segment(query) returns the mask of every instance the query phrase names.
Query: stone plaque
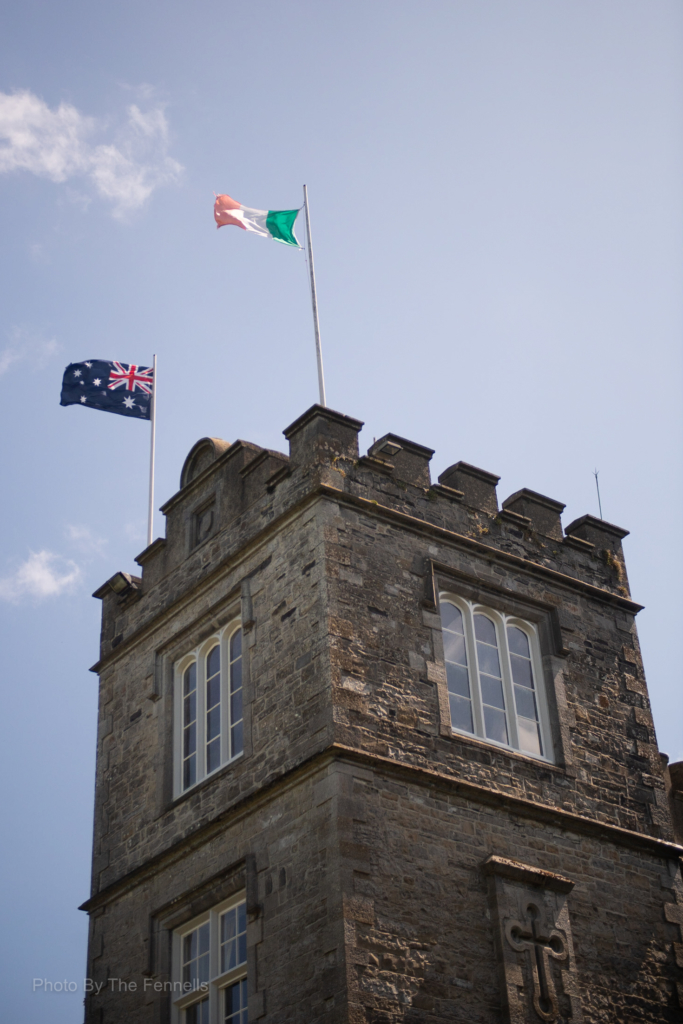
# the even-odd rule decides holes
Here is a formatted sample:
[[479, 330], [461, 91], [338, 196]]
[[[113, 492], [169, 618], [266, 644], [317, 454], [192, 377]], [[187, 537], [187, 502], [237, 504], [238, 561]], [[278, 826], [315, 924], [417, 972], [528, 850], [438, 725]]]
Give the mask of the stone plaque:
[[503, 998], [510, 1024], [536, 1024], [541, 1021], [550, 1024], [581, 1024], [582, 1016], [567, 900], [574, 883], [565, 877], [512, 860], [492, 855], [484, 862], [483, 871], [488, 875]]

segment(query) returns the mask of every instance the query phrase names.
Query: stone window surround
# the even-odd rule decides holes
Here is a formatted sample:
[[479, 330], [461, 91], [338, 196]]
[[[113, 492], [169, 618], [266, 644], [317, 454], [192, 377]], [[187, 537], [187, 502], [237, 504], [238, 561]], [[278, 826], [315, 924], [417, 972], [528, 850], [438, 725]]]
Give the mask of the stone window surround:
[[[245, 857], [224, 867], [216, 874], [202, 881], [198, 886], [175, 895], [170, 901], [152, 910], [149, 918], [148, 963], [144, 973], [146, 977], [166, 983], [172, 981], [173, 934], [177, 931], [186, 931], [192, 920], [209, 913], [216, 906], [246, 897], [247, 923], [247, 963], [245, 972], [249, 982], [249, 1001], [250, 1017], [257, 1021], [265, 1011], [265, 990], [257, 989], [256, 950], [263, 937], [263, 921], [262, 910], [257, 898], [257, 879], [256, 862], [253, 853], [247, 853]], [[172, 1011], [170, 990], [165, 986], [160, 1008], [159, 1024], [170, 1024]], [[169, 881], [171, 891], [175, 886]]]
[[247, 957], [232, 969], [221, 973], [218, 964], [218, 958], [220, 938], [220, 917], [226, 911], [243, 904], [246, 912], [246, 890], [242, 890], [187, 921], [172, 932], [172, 966], [171, 975], [173, 984], [182, 983], [182, 967], [181, 958], [183, 937], [196, 928], [208, 922], [210, 926], [210, 960], [211, 964], [209, 985], [205, 993], [195, 990], [178, 996], [173, 992], [171, 1007], [171, 1024], [183, 1024], [185, 1017], [184, 1011], [207, 995], [209, 999], [209, 1024], [218, 1024], [223, 1018], [220, 1004], [222, 992], [235, 983], [247, 978]]
[[[543, 680], [548, 707], [549, 725], [554, 761], [545, 761], [524, 752], [495, 744], [470, 734], [455, 732], [451, 726], [442, 637], [440, 622], [432, 631], [435, 661], [441, 666], [435, 679], [439, 696], [440, 734], [470, 748], [494, 752], [573, 777], [576, 773], [572, 751], [564, 677], [568, 651], [564, 646], [558, 618], [558, 605], [512, 590], [500, 582], [486, 581], [458, 568], [428, 558], [424, 608], [435, 612], [439, 621], [438, 593], [447, 592], [533, 624], [537, 631]], [[431, 624], [435, 621], [427, 612]]]
[[[218, 767], [208, 774], [198, 770], [196, 781], [185, 789], [182, 785], [182, 724], [183, 676], [185, 671], [194, 660], [198, 666], [202, 665], [213, 646], [218, 643], [221, 649], [221, 700], [229, 705], [229, 676], [226, 670], [229, 665], [229, 647], [231, 638], [238, 629], [243, 628], [241, 617], [233, 611], [225, 625], [198, 639], [189, 651], [185, 645], [183, 654], [174, 659], [172, 670], [173, 740], [173, 801], [182, 798], [195, 791], [198, 786], [213, 778], [224, 769], [234, 764], [245, 755], [244, 742], [242, 750], [233, 757], [222, 759]], [[242, 666], [243, 716], [244, 715], [244, 636], [243, 634], [242, 658], [243, 662]], [[198, 758], [203, 752], [203, 743], [200, 747], [199, 738], [203, 731], [198, 730], [197, 746]], [[197, 707], [198, 721], [203, 709], [203, 700], [198, 698]], [[198, 687], [202, 685], [203, 673], [198, 673]], [[226, 740], [229, 739], [230, 723], [228, 719]]]
[[[252, 753], [251, 740], [251, 704], [253, 697], [250, 668], [250, 649], [254, 639], [250, 577], [240, 580], [199, 616], [175, 631], [168, 640], [155, 649], [148, 698], [158, 704], [158, 722], [162, 769], [158, 777], [156, 791], [156, 815], [161, 816], [183, 802], [193, 800], [206, 786], [210, 786], [240, 765]], [[243, 756], [225, 764], [190, 788], [179, 794], [174, 791], [175, 747], [174, 665], [190, 650], [197, 647], [237, 618], [241, 618], [243, 633], [243, 687], [244, 749]]]
[[502, 668], [508, 730], [515, 724], [516, 712], [512, 682], [506, 660], [505, 649], [500, 650], [501, 638], [506, 626], [515, 626], [523, 631], [529, 639], [542, 743], [545, 754], [541, 755], [523, 749], [510, 743], [505, 744], [489, 738], [477, 732], [472, 733], [458, 729], [451, 724], [451, 731], [454, 736], [476, 739], [485, 744], [494, 746], [507, 752], [513, 752], [546, 764], [555, 765], [555, 760], [550, 718], [538, 631], [534, 623], [518, 616], [466, 598], [450, 589], [439, 591], [439, 601], [449, 602], [460, 610], [466, 623], [466, 641], [470, 684], [473, 702], [479, 701], [481, 697], [476, 661], [473, 655], [473, 618], [475, 614], [483, 614], [495, 622], [498, 639], [498, 652]]

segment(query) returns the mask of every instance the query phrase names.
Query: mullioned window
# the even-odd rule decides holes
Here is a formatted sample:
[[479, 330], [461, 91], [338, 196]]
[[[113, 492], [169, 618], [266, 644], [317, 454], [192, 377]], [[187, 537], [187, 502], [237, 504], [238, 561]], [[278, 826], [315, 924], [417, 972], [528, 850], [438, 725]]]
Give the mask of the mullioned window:
[[554, 761], [537, 631], [533, 624], [466, 600], [456, 595], [442, 594], [439, 598], [451, 725], [454, 732], [466, 734], [546, 760]]
[[173, 1024], [247, 1024], [248, 1007], [247, 1001], [246, 901], [243, 893], [222, 903], [177, 929], [173, 935]]
[[181, 658], [175, 665], [175, 757], [174, 788], [176, 795], [180, 795], [243, 753], [242, 629], [238, 620], [232, 623]]

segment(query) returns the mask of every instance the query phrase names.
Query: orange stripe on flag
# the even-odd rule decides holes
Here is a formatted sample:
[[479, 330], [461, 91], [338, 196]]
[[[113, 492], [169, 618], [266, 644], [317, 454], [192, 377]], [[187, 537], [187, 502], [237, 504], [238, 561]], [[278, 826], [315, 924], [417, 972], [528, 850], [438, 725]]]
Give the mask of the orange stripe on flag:
[[241, 205], [226, 194], [217, 195], [214, 207], [214, 218], [218, 227], [229, 225], [237, 226], [246, 231], [245, 225], [238, 219], [231, 215], [229, 211], [241, 209]]

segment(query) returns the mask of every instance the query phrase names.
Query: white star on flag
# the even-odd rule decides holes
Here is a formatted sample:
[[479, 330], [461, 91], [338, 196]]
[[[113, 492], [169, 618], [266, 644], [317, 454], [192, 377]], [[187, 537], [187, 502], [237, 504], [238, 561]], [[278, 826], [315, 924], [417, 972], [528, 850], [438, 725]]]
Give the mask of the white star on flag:
[[95, 378], [93, 381], [94, 386], [99, 386], [101, 383], [101, 379], [99, 378]]
[[90, 369], [92, 367], [92, 363], [90, 362], [85, 362], [85, 366]]
[[86, 402], [86, 397], [84, 396], [83, 395], [80, 399], [81, 404]]
[[125, 408], [132, 409], [135, 405], [135, 403], [133, 399], [129, 397], [125, 398], [123, 404], [127, 407]]
[[78, 378], [79, 377], [81, 376], [81, 372], [80, 370], [76, 370], [75, 372], [74, 370], [74, 376]]

